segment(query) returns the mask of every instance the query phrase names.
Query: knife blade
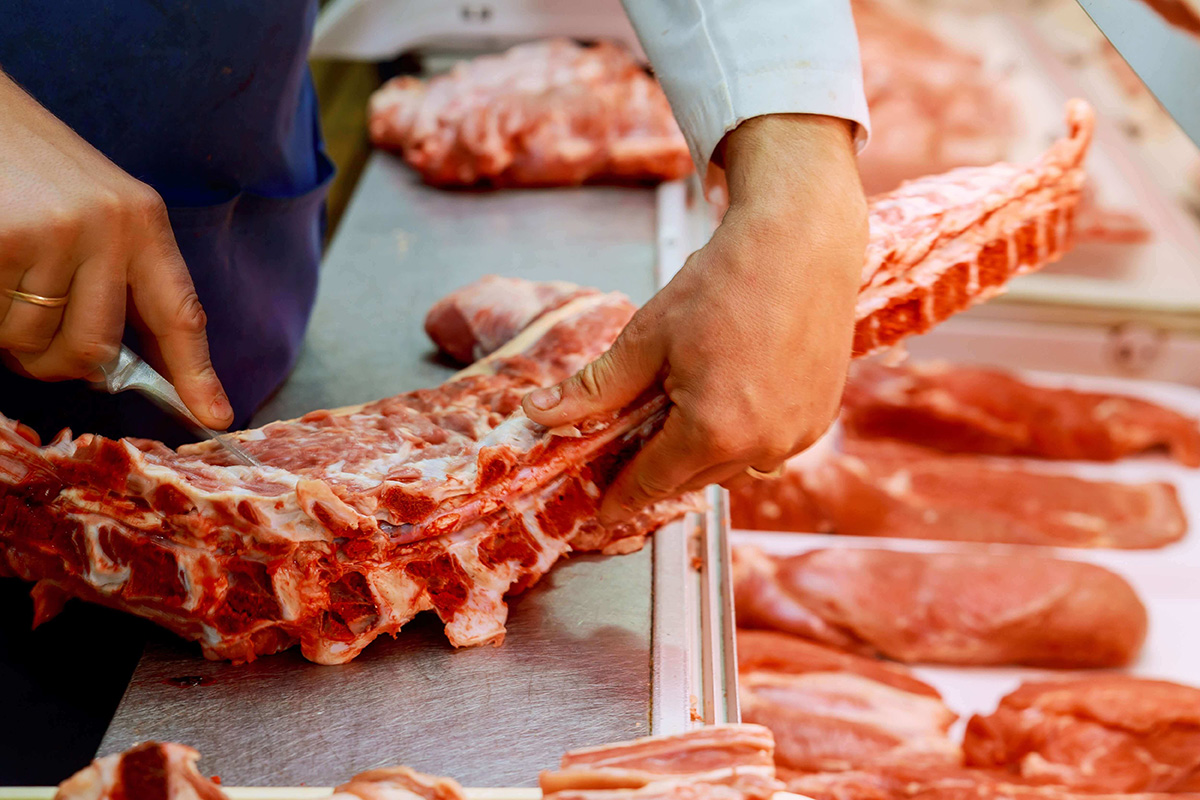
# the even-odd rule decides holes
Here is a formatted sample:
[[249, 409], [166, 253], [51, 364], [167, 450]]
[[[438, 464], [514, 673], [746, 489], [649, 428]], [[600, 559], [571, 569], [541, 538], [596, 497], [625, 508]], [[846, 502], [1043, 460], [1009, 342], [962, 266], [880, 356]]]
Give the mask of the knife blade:
[[182, 401], [173, 385], [127, 346], [122, 344], [120, 352], [112, 361], [99, 367], [104, 379], [92, 382], [94, 386], [101, 387], [112, 394], [130, 390], [138, 392], [166, 411], [180, 417], [203, 436], [214, 441], [241, 464], [249, 466], [263, 466], [258, 460], [228, 438], [202, 424]]

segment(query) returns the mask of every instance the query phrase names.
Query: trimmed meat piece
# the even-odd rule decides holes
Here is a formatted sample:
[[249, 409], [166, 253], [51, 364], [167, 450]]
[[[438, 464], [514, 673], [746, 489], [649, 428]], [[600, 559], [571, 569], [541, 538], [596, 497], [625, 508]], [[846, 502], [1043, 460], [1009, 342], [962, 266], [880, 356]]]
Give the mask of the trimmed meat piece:
[[368, 112], [369, 137], [376, 146], [396, 150], [429, 183], [438, 186], [562, 186], [594, 181], [658, 181], [680, 178], [693, 170], [690, 154], [662, 90], [625, 49], [607, 42], [586, 47], [560, 39], [520, 45], [502, 54], [481, 56], [456, 65], [449, 73], [424, 81], [409, 76], [392, 79], [371, 96]]
[[173, 743], [146, 742], [135, 746], [124, 752], [99, 758], [60, 784], [54, 800], [228, 800], [227, 795], [214, 783], [200, 774], [195, 766], [201, 755], [190, 747]]
[[843, 398], [843, 425], [858, 436], [894, 438], [947, 451], [1062, 459], [1109, 461], [1155, 449], [1165, 449], [1178, 463], [1200, 467], [1200, 422], [1171, 409], [1134, 397], [1036, 386], [1002, 370], [934, 362], [891, 367], [873, 363], [855, 365]]
[[968, 765], [1007, 770], [1024, 782], [1062, 785], [1081, 792], [1200, 792], [1200, 688], [1124, 675], [1102, 675], [1055, 681], [1027, 683], [1003, 698], [992, 715], [975, 715], [968, 724], [963, 746]]
[[734, 548], [735, 603], [739, 626], [784, 631], [859, 653], [880, 654], [899, 661], [967, 665], [1018, 664], [1049, 667], [1112, 667], [1127, 664], [1136, 656], [1146, 635], [1147, 613], [1131, 587], [1118, 575], [1091, 564], [1029, 556], [946, 553], [916, 553], [861, 549], [816, 550], [788, 557], [771, 557], [753, 548]]
[[731, 800], [765, 800], [782, 786], [775, 780], [773, 760], [774, 742], [770, 730], [752, 723], [700, 727], [680, 735], [642, 738], [630, 741], [571, 751], [563, 756], [559, 770], [542, 772], [538, 781], [545, 796], [554, 800], [600, 800], [626, 798], [645, 800], [655, 797], [710, 797]]
[[335, 788], [329, 800], [465, 800], [465, 795], [461, 786], [452, 779], [426, 775], [403, 766], [371, 770], [355, 776], [349, 781]]
[[1138, 484], [1088, 480], [1067, 475], [1034, 472], [972, 456], [952, 455], [889, 441], [846, 438], [841, 450], [815, 459], [802, 458], [789, 462], [780, 478], [740, 486], [730, 492], [732, 523], [739, 528], [839, 533], [847, 535], [1077, 547], [1140, 549], [1161, 547], [1183, 538], [1188, 524], [1174, 485], [1162, 482]]
[[955, 717], [932, 688], [920, 682], [901, 668], [829, 648], [776, 632], [741, 630], [738, 636], [739, 660], [739, 695], [743, 721], [770, 727], [776, 741], [775, 762], [778, 767], [802, 771], [846, 770], [888, 757], [944, 758], [948, 764], [959, 762], [958, 747], [946, 737]]

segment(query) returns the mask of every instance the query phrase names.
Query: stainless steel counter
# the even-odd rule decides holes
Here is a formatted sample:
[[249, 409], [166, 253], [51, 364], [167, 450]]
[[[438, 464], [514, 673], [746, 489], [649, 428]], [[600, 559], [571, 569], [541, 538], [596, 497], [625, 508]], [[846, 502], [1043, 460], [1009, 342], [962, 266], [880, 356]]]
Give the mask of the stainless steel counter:
[[[675, 646], [655, 656], [652, 607], [675, 609], [687, 603], [680, 578], [673, 587], [655, 586], [654, 553], [650, 550], [618, 558], [575, 557], [559, 565], [539, 586], [511, 603], [508, 638], [502, 647], [453, 651], [434, 618], [418, 618], [394, 641], [377, 641], [350, 665], [328, 668], [307, 663], [295, 651], [239, 667], [203, 661], [196, 647], [166, 637], [148, 647], [100, 750], [113, 751], [150, 738], [182, 741], [202, 751], [202, 769], [231, 785], [329, 785], [365, 768], [402, 763], [478, 786], [530, 785], [540, 769], [554, 766], [565, 749], [648, 734], [654, 683], [660, 697], [688, 697], [688, 654]], [[567, 279], [625, 292], [640, 303], [654, 291], [656, 195], [650, 190], [612, 188], [484, 193], [446, 193], [422, 186], [392, 157], [376, 153], [372, 158], [325, 261], [318, 300], [302, 358], [285, 386], [259, 416], [259, 423], [437, 384], [451, 372], [433, 357], [421, 325], [427, 307], [449, 290], [490, 272], [540, 279]], [[683, 531], [675, 531], [662, 543], [682, 563]], [[670, 720], [687, 720], [687, 709], [671, 707]]]

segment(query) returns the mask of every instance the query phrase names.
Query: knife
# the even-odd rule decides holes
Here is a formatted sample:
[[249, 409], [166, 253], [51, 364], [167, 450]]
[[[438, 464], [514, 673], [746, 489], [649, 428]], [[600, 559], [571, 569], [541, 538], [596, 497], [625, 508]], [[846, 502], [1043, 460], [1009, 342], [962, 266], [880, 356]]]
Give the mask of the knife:
[[173, 385], [127, 346], [122, 345], [120, 352], [113, 360], [99, 367], [104, 379], [92, 382], [97, 388], [102, 387], [112, 394], [128, 390], [138, 391], [164, 410], [182, 418], [204, 436], [215, 441], [241, 464], [251, 466], [263, 466], [260, 462], [228, 438], [202, 424], [182, 401]]

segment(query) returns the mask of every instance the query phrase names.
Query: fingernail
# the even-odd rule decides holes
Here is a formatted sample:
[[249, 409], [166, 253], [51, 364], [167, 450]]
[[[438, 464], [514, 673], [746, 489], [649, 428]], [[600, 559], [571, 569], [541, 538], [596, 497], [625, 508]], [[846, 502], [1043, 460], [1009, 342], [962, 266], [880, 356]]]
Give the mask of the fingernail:
[[210, 412], [214, 418], [222, 420], [232, 417], [233, 413], [229, 400], [225, 394], [221, 392], [212, 402], [210, 406]]
[[562, 398], [562, 390], [561, 385], [557, 385], [550, 387], [537, 389], [530, 394], [530, 401], [534, 407], [540, 410], [550, 410], [559, 404]]

